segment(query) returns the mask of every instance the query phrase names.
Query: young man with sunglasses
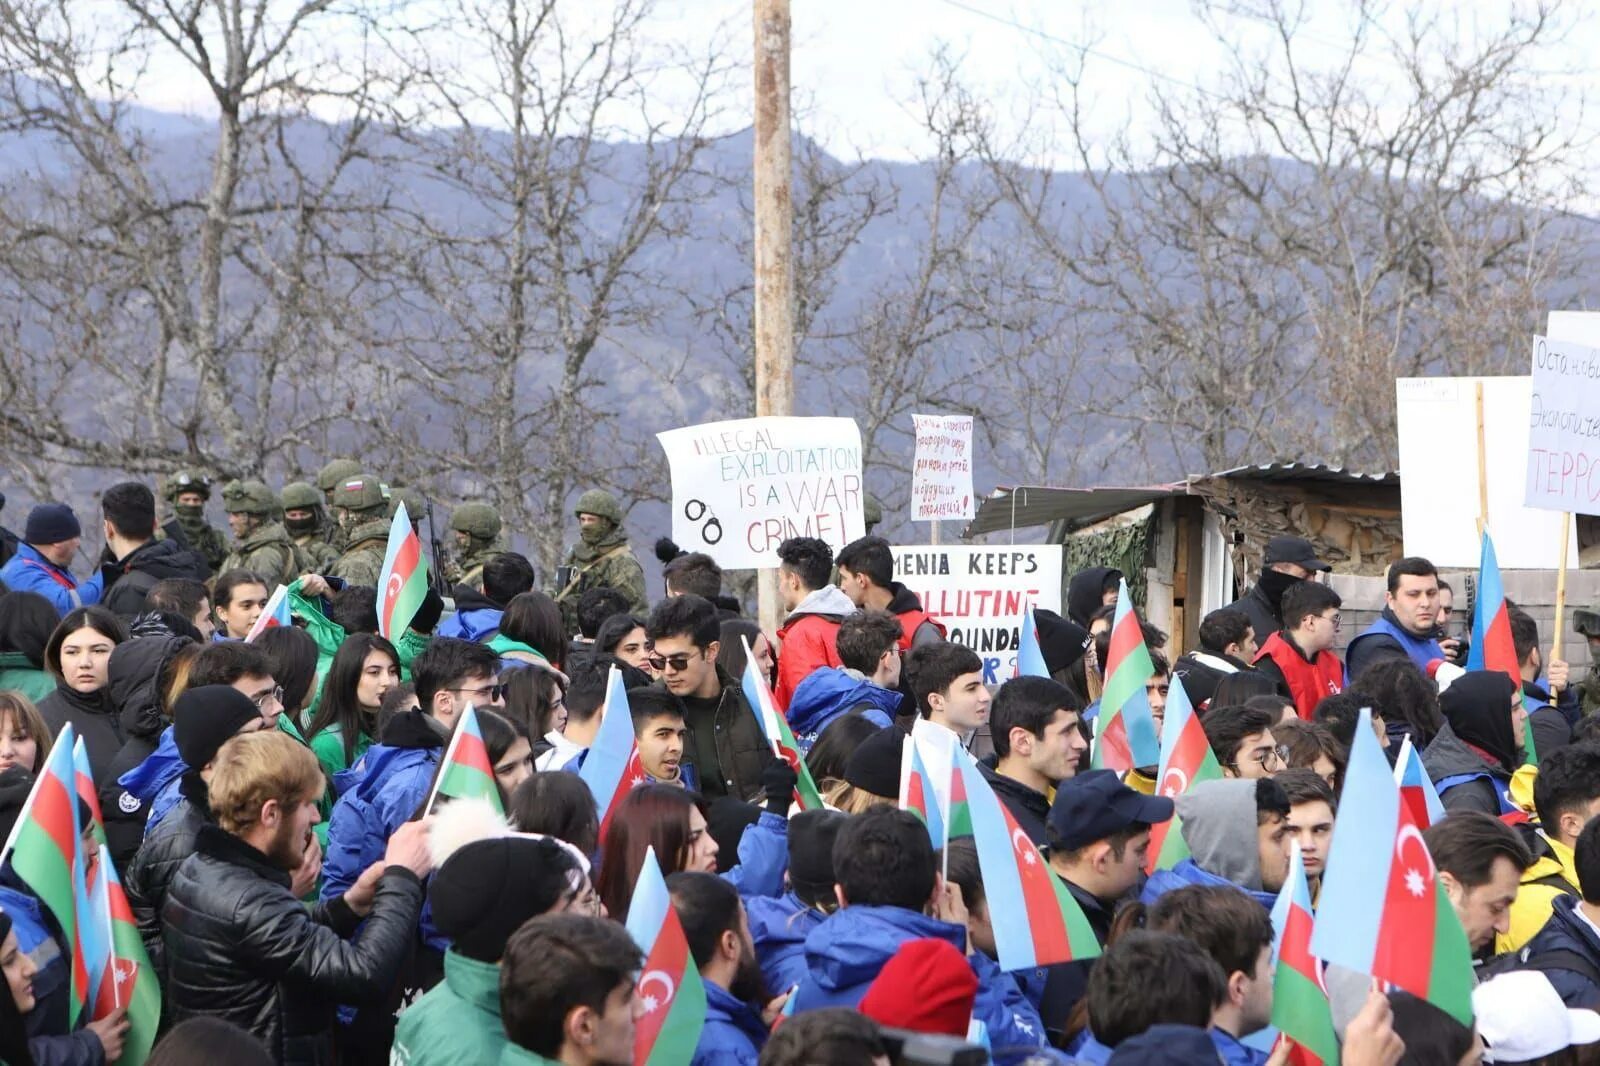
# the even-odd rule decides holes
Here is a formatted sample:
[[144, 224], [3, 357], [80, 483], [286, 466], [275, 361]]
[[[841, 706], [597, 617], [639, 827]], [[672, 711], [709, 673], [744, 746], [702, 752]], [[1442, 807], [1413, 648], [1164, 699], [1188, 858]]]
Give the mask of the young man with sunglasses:
[[775, 757], [742, 691], [740, 679], [731, 678], [717, 667], [722, 622], [714, 605], [700, 596], [688, 594], [666, 599], [654, 608], [645, 627], [650, 645], [649, 665], [660, 677], [659, 685], [682, 701], [685, 711], [684, 760], [694, 767], [702, 794], [713, 800], [728, 796], [750, 802], [762, 793], [762, 771]]

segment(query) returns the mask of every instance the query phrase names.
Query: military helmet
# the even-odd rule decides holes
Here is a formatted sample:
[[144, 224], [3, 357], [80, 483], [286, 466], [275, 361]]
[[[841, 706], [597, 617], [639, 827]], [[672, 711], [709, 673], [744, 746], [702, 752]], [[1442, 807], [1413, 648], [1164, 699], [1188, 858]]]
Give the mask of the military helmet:
[[386, 507], [389, 495], [387, 489], [377, 477], [369, 474], [358, 474], [342, 480], [334, 487], [332, 503], [333, 507], [360, 512]]
[[280, 500], [264, 482], [253, 480], [232, 480], [221, 490], [226, 513], [241, 513], [270, 516], [278, 513], [281, 508]]
[[623, 517], [620, 507], [615, 497], [608, 491], [593, 488], [581, 495], [575, 508], [575, 514], [592, 514], [606, 518], [619, 525], [623, 522]]
[[315, 486], [307, 482], [297, 481], [285, 485], [280, 493], [282, 505], [285, 510], [297, 509], [312, 510], [320, 509], [324, 502], [324, 496]]
[[168, 479], [166, 496], [171, 500], [175, 500], [178, 495], [191, 492], [200, 494], [204, 499], [209, 499], [211, 492], [211, 482], [204, 474], [194, 470], [185, 469], [174, 472]]
[[466, 533], [481, 540], [491, 541], [501, 533], [502, 520], [499, 514], [492, 505], [482, 502], [469, 502], [456, 507], [452, 513], [450, 525], [452, 530]]
[[421, 521], [424, 516], [427, 504], [424, 495], [416, 488], [395, 486], [390, 488], [390, 497], [387, 515], [392, 519], [397, 513], [402, 502], [405, 506], [411, 523], [415, 524]]
[[322, 467], [317, 476], [317, 487], [324, 493], [332, 493], [340, 483], [363, 473], [362, 465], [353, 459], [343, 458], [335, 458]]

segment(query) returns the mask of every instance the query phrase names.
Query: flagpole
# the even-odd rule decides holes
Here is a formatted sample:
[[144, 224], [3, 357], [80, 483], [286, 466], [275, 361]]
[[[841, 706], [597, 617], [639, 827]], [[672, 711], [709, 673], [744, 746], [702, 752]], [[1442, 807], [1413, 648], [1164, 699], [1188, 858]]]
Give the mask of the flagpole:
[[[120, 984], [117, 973], [117, 959], [115, 922], [111, 910], [110, 887], [109, 875], [102, 873], [102, 877], [106, 878], [105, 889], [101, 894], [103, 899], [105, 920], [104, 927], [108, 935], [108, 946], [111, 957], [111, 970], [110, 979], [112, 987], [114, 1009], [121, 1010], [124, 1006], [120, 996]], [[110, 869], [111, 858], [108, 848], [102, 843], [97, 858], [101, 866]]]
[[[1572, 512], [1563, 512], [1561, 524], [1558, 568], [1553, 629], [1552, 660], [1559, 660], [1562, 656], [1565, 621], [1565, 609], [1568, 560], [1569, 531], [1572, 521]], [[1551, 685], [1552, 696], [1561, 691], [1559, 686]]]
[[1478, 475], [1479, 505], [1478, 529], [1480, 540], [1486, 528], [1489, 513], [1488, 502], [1484, 396], [1483, 382], [1480, 377], [1475, 384], [1476, 432]]
[[462, 732], [461, 726], [462, 720], [466, 714], [473, 711], [472, 705], [468, 704], [456, 722], [452, 735], [439, 765], [439, 769], [434, 783], [424, 808], [424, 816], [431, 814], [447, 769], [457, 749]]

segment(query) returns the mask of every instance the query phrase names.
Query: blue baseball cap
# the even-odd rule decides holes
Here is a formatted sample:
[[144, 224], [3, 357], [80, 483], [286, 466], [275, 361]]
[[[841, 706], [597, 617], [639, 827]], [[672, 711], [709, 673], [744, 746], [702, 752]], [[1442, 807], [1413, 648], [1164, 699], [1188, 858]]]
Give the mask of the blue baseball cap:
[[1153, 824], [1169, 821], [1174, 814], [1174, 804], [1171, 798], [1145, 795], [1125, 785], [1114, 771], [1102, 769], [1079, 774], [1060, 786], [1048, 816], [1048, 825], [1051, 831], [1051, 846], [1060, 850], [1071, 851], [1108, 837], [1136, 823]]

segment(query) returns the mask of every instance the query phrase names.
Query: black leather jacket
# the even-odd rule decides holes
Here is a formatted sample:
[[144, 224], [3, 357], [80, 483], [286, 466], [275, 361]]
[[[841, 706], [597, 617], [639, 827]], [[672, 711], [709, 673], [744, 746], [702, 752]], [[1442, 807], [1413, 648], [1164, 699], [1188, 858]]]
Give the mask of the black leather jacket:
[[167, 972], [166, 994], [173, 1024], [192, 1016], [209, 1015], [237, 1024], [263, 1041], [275, 1062], [289, 1066], [324, 1066], [335, 1061], [332, 1036], [335, 1006], [379, 1001], [399, 972], [414, 935], [422, 903], [422, 884], [409, 870], [391, 866], [379, 882], [373, 907], [354, 940], [358, 919], [341, 898], [309, 909], [291, 894], [289, 874], [268, 861], [260, 852], [215, 825], [204, 825], [196, 837], [196, 853], [184, 861], [172, 879], [162, 912]]
[[204, 784], [197, 773], [190, 771], [178, 786], [185, 797], [144, 841], [129, 864], [124, 879], [127, 898], [152, 964], [161, 983], [165, 984], [166, 972], [161, 913], [172, 879], [184, 860], [195, 853], [199, 829], [211, 821], [206, 801]]

